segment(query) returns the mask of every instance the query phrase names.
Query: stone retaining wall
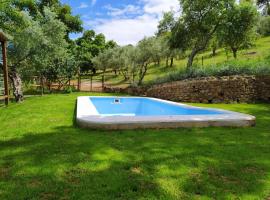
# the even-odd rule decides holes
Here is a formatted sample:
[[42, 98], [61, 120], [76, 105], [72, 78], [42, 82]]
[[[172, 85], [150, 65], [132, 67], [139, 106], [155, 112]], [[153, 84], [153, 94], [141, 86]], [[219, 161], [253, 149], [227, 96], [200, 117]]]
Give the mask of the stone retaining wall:
[[128, 88], [124, 89], [118, 88], [105, 88], [105, 92], [116, 92], [125, 93], [138, 96], [146, 96], [153, 97], [175, 101], [185, 102], [208, 103], [249, 103], [259, 101], [270, 102], [270, 76], [226, 76], [224, 77], [212, 77], [193, 79], [189, 79], [181, 81], [174, 82], [155, 85], [149, 88]]

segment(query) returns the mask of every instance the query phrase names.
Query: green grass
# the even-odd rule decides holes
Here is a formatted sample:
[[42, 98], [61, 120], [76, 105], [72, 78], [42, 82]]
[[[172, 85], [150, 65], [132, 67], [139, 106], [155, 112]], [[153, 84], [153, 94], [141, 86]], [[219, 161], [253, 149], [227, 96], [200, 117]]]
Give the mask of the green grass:
[[77, 95], [86, 95], [82, 93], [76, 93], [65, 95], [52, 95], [41, 97], [31, 97], [21, 104], [11, 104], [8, 108], [0, 107], [0, 200], [11, 199], [47, 199], [109, 199], [201, 199], [267, 199], [270, 195], [270, 105], [264, 104], [205, 105], [199, 104], [194, 105], [221, 108], [251, 114], [257, 116], [257, 126], [252, 128], [215, 128], [193, 129], [118, 131], [102, 131], [81, 129], [74, 127], [75, 102]]
[[[233, 57], [231, 52], [229, 52], [228, 57], [228, 59], [224, 49], [218, 49], [216, 57], [211, 57], [212, 53], [211, 51], [207, 51], [197, 56], [194, 61], [194, 65], [196, 65], [201, 66], [202, 64], [201, 58], [204, 57], [204, 65], [205, 67], [210, 66], [222, 64], [222, 63], [230, 61], [238, 62], [242, 63], [242, 64], [246, 62], [249, 63], [253, 62], [254, 63], [259, 62], [269, 57], [270, 47], [270, 37], [263, 37], [265, 38], [261, 38], [256, 41], [254, 47], [253, 47], [249, 49], [240, 50], [238, 53], [238, 57], [236, 61]], [[155, 66], [151, 66], [151, 67], [147, 74], [145, 78], [145, 82], [151, 81], [157, 79], [158, 77], [162, 77], [171, 72], [181, 69], [186, 68], [187, 60], [187, 58], [179, 60], [175, 60], [174, 67], [172, 68], [168, 67], [164, 67], [166, 63], [164, 63], [159, 67]]]

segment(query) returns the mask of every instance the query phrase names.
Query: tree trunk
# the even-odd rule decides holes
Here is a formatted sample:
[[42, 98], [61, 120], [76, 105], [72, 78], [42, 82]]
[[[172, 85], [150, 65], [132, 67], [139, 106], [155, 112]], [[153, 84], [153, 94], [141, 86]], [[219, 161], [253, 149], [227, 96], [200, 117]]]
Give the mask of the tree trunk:
[[227, 61], [229, 60], [229, 56], [228, 49], [226, 47], [225, 49]]
[[169, 57], [166, 57], [166, 67], [170, 66], [169, 65]]
[[216, 55], [216, 47], [213, 47], [212, 50], [212, 56], [215, 57]]
[[197, 46], [194, 47], [190, 55], [189, 56], [188, 62], [187, 65], [187, 71], [189, 72], [191, 71], [194, 59], [197, 54], [205, 49], [211, 37], [208, 37], [201, 45]]
[[105, 86], [105, 72], [107, 71], [103, 71], [102, 78], [102, 90], [104, 90]]
[[160, 66], [160, 58], [158, 58], [157, 61], [157, 65]]
[[146, 65], [143, 65], [140, 71], [139, 78], [138, 86], [139, 84], [139, 86], [142, 85], [143, 80], [147, 72], [147, 68], [148, 64], [144, 64]]
[[48, 81], [49, 92], [51, 93], [52, 91], [51, 92], [52, 88], [52, 81]]
[[236, 60], [237, 58], [237, 49], [236, 48], [232, 48], [233, 55]]
[[136, 75], [134, 72], [132, 75], [132, 83], [134, 84], [135, 83], [135, 79]]
[[205, 41], [199, 42], [198, 40], [198, 42], [194, 47], [190, 55], [189, 56], [188, 62], [187, 65], [187, 71], [190, 72], [193, 64], [193, 61], [195, 57], [199, 52], [204, 50], [209, 42], [209, 41], [212, 37], [213, 35], [216, 31], [218, 27], [218, 25], [216, 25], [212, 31], [208, 35], [204, 40]]
[[[40, 86], [41, 84], [41, 96], [45, 95], [44, 94], [44, 88], [45, 84], [44, 79], [45, 79], [43, 75], [41, 75], [40, 82], [41, 80]], [[59, 90], [61, 88], [61, 84], [59, 81]]]
[[124, 70], [120, 70], [119, 73], [123, 75], [121, 76], [123, 76], [125, 81], [129, 80], [128, 72]]
[[195, 49], [194, 48], [189, 56], [187, 66], [187, 71], [190, 72], [191, 71], [194, 59], [197, 53], [197, 50]]
[[13, 90], [13, 94], [15, 98], [15, 101], [18, 102], [18, 103], [23, 101], [23, 94], [22, 85], [22, 81], [19, 74], [15, 68], [13, 67], [12, 66], [9, 74], [9, 75], [12, 82]]
[[170, 63], [170, 67], [172, 67], [174, 62], [174, 57], [171, 57]]

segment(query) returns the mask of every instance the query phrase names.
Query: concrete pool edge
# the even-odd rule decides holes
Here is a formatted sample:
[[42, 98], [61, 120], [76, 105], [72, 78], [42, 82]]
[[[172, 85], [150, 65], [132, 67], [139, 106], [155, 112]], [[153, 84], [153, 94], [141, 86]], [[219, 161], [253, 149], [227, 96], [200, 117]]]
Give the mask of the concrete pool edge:
[[[221, 111], [225, 114], [213, 115], [190, 115], [168, 116], [103, 116], [99, 115], [95, 107], [90, 100], [90, 96], [84, 96], [82, 97], [78, 97], [77, 102], [77, 113], [76, 120], [78, 126], [83, 128], [102, 129], [114, 130], [129, 129], [140, 129], [151, 128], [155, 129], [170, 128], [180, 128], [203, 127], [244, 127], [255, 126], [256, 122], [256, 118], [253, 116], [245, 114], [219, 109], [210, 109], [211, 110]], [[188, 105], [159, 99], [144, 97], [131, 97], [134, 98], [146, 98], [168, 103], [187, 107], [194, 108], [193, 106]], [[210, 110], [207, 108], [195, 107], [195, 108], [205, 109]], [[98, 98], [106, 98], [106, 96], [102, 97], [95, 97]], [[123, 98], [130, 98], [128, 97], [120, 97]]]

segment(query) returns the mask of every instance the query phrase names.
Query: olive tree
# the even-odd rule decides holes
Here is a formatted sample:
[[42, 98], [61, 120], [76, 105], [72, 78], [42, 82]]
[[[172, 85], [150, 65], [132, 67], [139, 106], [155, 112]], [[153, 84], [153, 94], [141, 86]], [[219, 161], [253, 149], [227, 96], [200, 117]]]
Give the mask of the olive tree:
[[91, 30], [86, 30], [83, 34], [83, 36], [79, 38], [75, 41], [76, 45], [75, 46], [75, 51], [76, 57], [80, 67], [81, 72], [89, 72], [89, 71], [94, 69], [92, 59], [107, 49], [116, 47], [117, 46], [116, 42], [112, 41], [110, 41], [106, 42], [105, 36], [102, 34], [96, 34], [95, 31]]
[[232, 0], [180, 0], [182, 11], [182, 16], [178, 20], [172, 31], [172, 37], [171, 41], [172, 47], [176, 47], [184, 50], [191, 49], [187, 65], [187, 70], [190, 71], [193, 64], [193, 61], [196, 55], [204, 50], [221, 24], [222, 24], [225, 18], [227, 10], [230, 8], [234, 1]]
[[225, 23], [222, 25], [218, 34], [222, 42], [226, 47], [230, 48], [233, 53], [234, 58], [237, 58], [237, 53], [240, 48], [243, 48], [251, 43], [254, 38], [256, 31], [256, 26], [258, 14], [256, 9], [252, 4], [248, 3], [243, 3], [241, 4], [234, 4], [234, 6], [227, 12], [226, 19]]
[[[161, 49], [162, 58], [164, 58], [165, 59], [166, 67], [172, 67], [174, 62], [174, 58], [178, 55], [180, 54], [180, 53], [179, 49], [175, 48], [172, 48], [170, 44], [171, 34], [171, 32], [168, 32], [158, 37], [161, 42], [162, 51]], [[170, 60], [170, 65], [169, 63]]]
[[171, 31], [175, 25], [176, 22], [175, 21], [174, 13], [171, 10], [170, 12], [166, 12], [163, 14], [163, 18], [159, 21], [158, 28], [157, 36], [160, 36], [169, 32], [171, 32]]
[[50, 68], [58, 66], [55, 63], [61, 59], [62, 60], [68, 57], [67, 48], [67, 44], [65, 39], [66, 30], [66, 26], [60, 21], [56, 17], [55, 13], [54, 13], [48, 9], [44, 10], [45, 15], [40, 15], [37, 19], [39, 20], [34, 20], [26, 13], [23, 14], [27, 24], [26, 28], [18, 29], [12, 33], [13, 39], [12, 39], [8, 48], [9, 59], [10, 77], [12, 81], [14, 94], [16, 101], [22, 101], [23, 97], [22, 83], [21, 76], [22, 71], [33, 71], [41, 76], [45, 76], [46, 73]]
[[133, 76], [134, 55], [135, 47], [131, 45], [127, 45], [127, 46], [115, 48], [113, 56], [114, 64], [114, 69], [119, 70], [120, 74], [123, 76], [125, 81], [130, 80], [131, 76], [132, 78]]
[[155, 37], [151, 37], [149, 38], [145, 38], [139, 42], [136, 48], [136, 54], [135, 63], [137, 67], [138, 75], [138, 85], [141, 85], [146, 74], [148, 70], [149, 64], [155, 59], [153, 59], [155, 55], [153, 49], [155, 41]]
[[257, 5], [263, 8], [263, 10], [265, 15], [270, 15], [270, 0], [257, 0]]
[[108, 49], [98, 55], [92, 59], [93, 64], [95, 68], [102, 71], [102, 85], [103, 89], [105, 85], [105, 75], [107, 71], [107, 69], [112, 69], [114, 67], [114, 63], [112, 57], [113, 59], [114, 49]]
[[270, 36], [270, 16], [261, 16], [259, 22], [257, 29], [257, 31], [260, 35], [265, 36]]
[[162, 19], [160, 21], [158, 27], [158, 31], [156, 35], [160, 41], [162, 49], [162, 57], [166, 59], [166, 67], [168, 67], [169, 65], [169, 58], [170, 60], [170, 65], [172, 67], [174, 60], [174, 58], [178, 52], [176, 48], [172, 48], [172, 45], [170, 45], [170, 41], [172, 36], [172, 30], [176, 23], [175, 19], [174, 12], [170, 11], [171, 12], [165, 12]]

